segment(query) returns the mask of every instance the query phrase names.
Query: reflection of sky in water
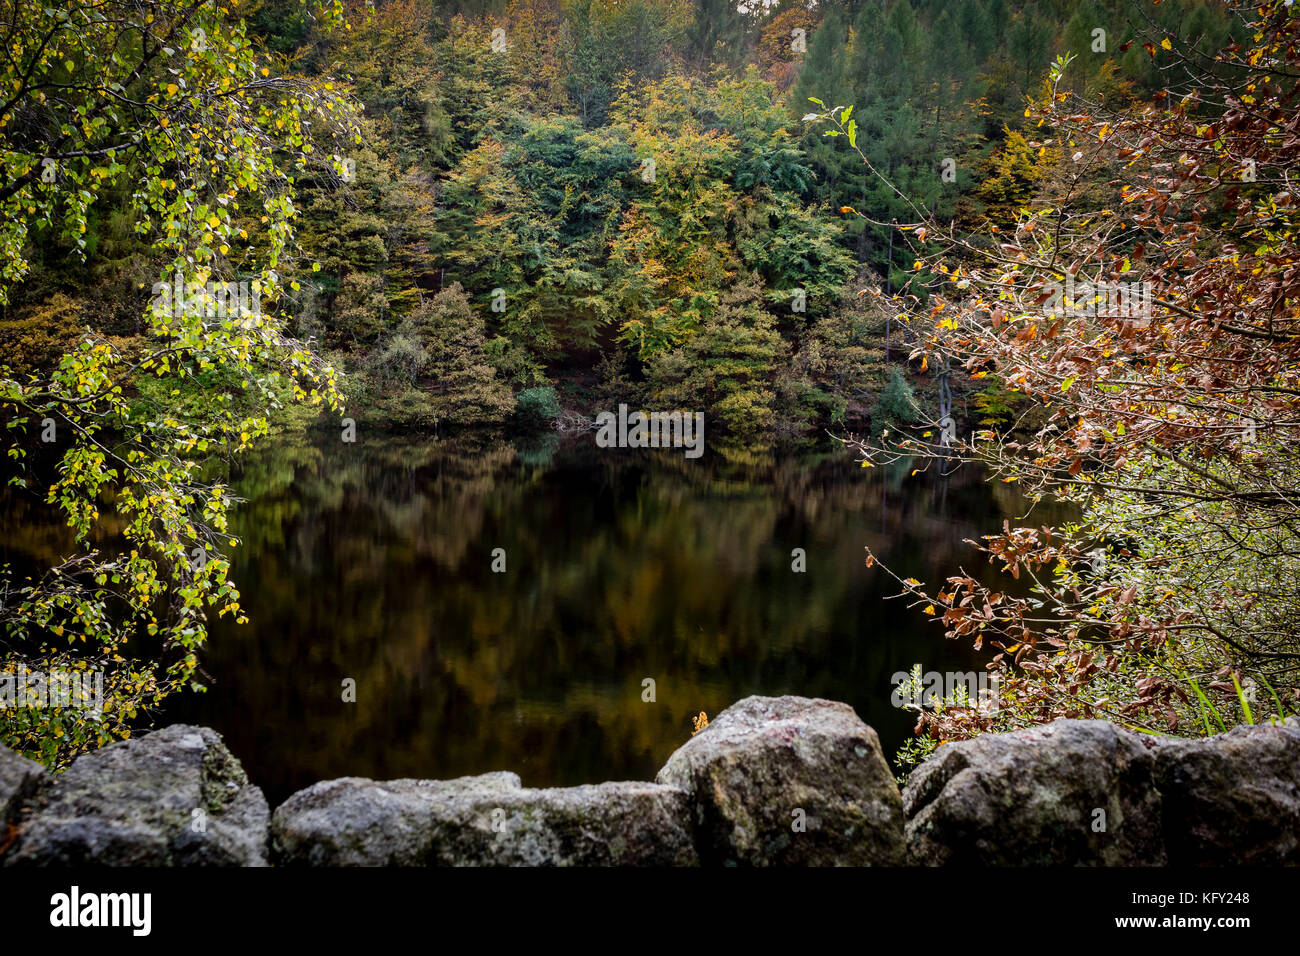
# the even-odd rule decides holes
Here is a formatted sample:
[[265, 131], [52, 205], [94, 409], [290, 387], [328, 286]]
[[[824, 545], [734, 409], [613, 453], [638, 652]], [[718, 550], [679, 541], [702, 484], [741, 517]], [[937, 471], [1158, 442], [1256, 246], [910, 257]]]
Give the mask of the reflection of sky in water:
[[[978, 663], [967, 646], [943, 640], [940, 626], [893, 600], [883, 574], [864, 567], [864, 544], [903, 573], [928, 581], [981, 564], [961, 541], [995, 530], [1016, 505], [1008, 486], [860, 469], [838, 446], [810, 459], [773, 456], [739, 465], [713, 455], [687, 462], [679, 451], [597, 450], [587, 438], [558, 447], [555, 434], [520, 449], [485, 439], [438, 445], [381, 441], [343, 445], [332, 431], [315, 440], [285, 438], [247, 459], [235, 489], [250, 500], [235, 513], [234, 574], [251, 624], [214, 623], [203, 667], [213, 679], [207, 694], [174, 697], [164, 717], [216, 727], [273, 804], [315, 780], [340, 776], [443, 778], [502, 769], [515, 770], [532, 787], [652, 777], [673, 749], [690, 735], [692, 714], [713, 714], [745, 695], [790, 693], [849, 701], [878, 732], [891, 757], [914, 720], [890, 706], [890, 675], [920, 662], [926, 670], [969, 670]], [[507, 573], [491, 572], [493, 548], [506, 549]], [[40, 534], [27, 515], [20, 530], [38, 552]], [[342, 680], [357, 680], [357, 704], [342, 702]], [[791, 572], [793, 548], [805, 548], [807, 572]], [[644, 679], [655, 680], [656, 703], [642, 701]]]

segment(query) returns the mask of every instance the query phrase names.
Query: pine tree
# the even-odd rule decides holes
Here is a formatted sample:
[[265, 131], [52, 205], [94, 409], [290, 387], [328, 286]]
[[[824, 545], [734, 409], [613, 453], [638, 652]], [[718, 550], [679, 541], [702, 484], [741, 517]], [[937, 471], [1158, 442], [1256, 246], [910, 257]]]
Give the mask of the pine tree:
[[911, 386], [896, 367], [891, 367], [887, 384], [872, 415], [873, 431], [878, 434], [887, 429], [907, 425], [917, 420], [921, 415]]
[[753, 273], [725, 294], [720, 306], [704, 320], [701, 328], [685, 345], [652, 361], [647, 372], [652, 394], [674, 406], [689, 409], [705, 404], [712, 418], [721, 423], [732, 436], [758, 442], [770, 437], [775, 424], [775, 378], [787, 361], [788, 350], [771, 317], [762, 307], [763, 291], [761, 279]]
[[503, 421], [515, 407], [511, 391], [499, 378], [486, 353], [483, 318], [471, 305], [460, 285], [455, 283], [420, 304], [413, 314], [373, 356], [369, 365], [377, 385], [369, 400], [375, 410], [390, 421], [429, 424], [473, 425]]

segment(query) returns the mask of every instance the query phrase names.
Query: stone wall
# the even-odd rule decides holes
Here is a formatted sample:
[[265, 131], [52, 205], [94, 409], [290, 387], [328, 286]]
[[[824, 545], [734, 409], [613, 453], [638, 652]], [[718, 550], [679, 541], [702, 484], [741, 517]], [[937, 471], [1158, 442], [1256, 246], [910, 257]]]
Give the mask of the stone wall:
[[1133, 734], [1101, 721], [1070, 721], [943, 746], [909, 777], [901, 795], [874, 732], [844, 703], [793, 697], [750, 697], [730, 707], [671, 756], [654, 782], [621, 782], [553, 789], [524, 789], [515, 773], [499, 772], [447, 781], [342, 779], [320, 782], [294, 794], [273, 812], [213, 730], [179, 724], [90, 753], [56, 776], [0, 747], [0, 865], [292, 866], [565, 865], [596, 866], [1198, 865], [1300, 864], [1300, 719], [1281, 726], [1240, 727], [1215, 738], [1188, 740]]

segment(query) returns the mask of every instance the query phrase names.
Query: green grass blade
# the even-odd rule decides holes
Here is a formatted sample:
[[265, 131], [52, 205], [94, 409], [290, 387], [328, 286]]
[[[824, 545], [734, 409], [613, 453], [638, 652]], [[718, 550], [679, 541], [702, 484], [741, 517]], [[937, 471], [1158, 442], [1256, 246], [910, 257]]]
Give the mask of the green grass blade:
[[1212, 735], [1214, 731], [1209, 724], [1209, 714], [1213, 716], [1219, 727], [1220, 732], [1224, 732], [1226, 728], [1221, 718], [1211, 702], [1204, 695], [1195, 679], [1189, 677], [1188, 679], [1201, 705], [1202, 711], [1202, 716], [1208, 734]]
[[1247, 723], [1253, 726], [1254, 722], [1248, 701], [1235, 675], [1235, 674], [1230, 675]]

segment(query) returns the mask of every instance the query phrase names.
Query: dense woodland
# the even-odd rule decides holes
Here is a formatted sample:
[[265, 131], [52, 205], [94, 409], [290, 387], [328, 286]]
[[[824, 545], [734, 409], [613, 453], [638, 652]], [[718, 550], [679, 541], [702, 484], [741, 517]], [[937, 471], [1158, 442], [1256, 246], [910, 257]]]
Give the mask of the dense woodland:
[[[344, 391], [380, 428], [482, 426], [543, 417], [559, 406], [588, 410], [619, 401], [705, 409], [711, 421], [749, 443], [787, 439], [829, 426], [859, 428], [909, 414], [910, 390], [933, 385], [896, 376], [890, 393], [886, 352], [905, 376], [910, 329], [887, 329], [886, 313], [857, 295], [869, 282], [894, 289], [928, 288], [934, 278], [911, 270], [917, 251], [889, 222], [914, 218], [905, 196], [947, 221], [1005, 221], [1052, 167], [1026, 144], [1024, 106], [1041, 89], [1052, 54], [1071, 48], [1083, 54], [1076, 82], [1114, 101], [1142, 98], [1159, 86], [1158, 65], [1137, 45], [1118, 51], [1150, 17], [1216, 50], [1228, 32], [1227, 15], [1201, 2], [1136, 11], [1131, 5], [1014, 2], [783, 4], [749, 15], [704, 2], [430, 4], [412, 0], [350, 10], [352, 30], [324, 32], [297, 0], [255, 0], [238, 8], [254, 37], [306, 78], [335, 78], [356, 94], [359, 137], [294, 176], [297, 254], [280, 271], [299, 283], [280, 302], [292, 334], [315, 345], [344, 376]], [[5, 310], [7, 359], [19, 369], [59, 355], [67, 329], [88, 324], [106, 336], [135, 336], [163, 263], [110, 194], [90, 209], [77, 243], [42, 242]], [[859, 134], [879, 179], [852, 153], [801, 120], [812, 98], [855, 107]], [[996, 413], [1007, 399], [994, 387], [973, 400]], [[1108, 55], [1089, 52], [1094, 28], [1105, 29]], [[491, 31], [500, 28], [506, 49], [494, 52]], [[801, 29], [807, 53], [793, 51]]]
[[[286, 420], [289, 405], [325, 405], [374, 433], [550, 428], [617, 405], [703, 410], [714, 449], [782, 448], [831, 433], [849, 440], [870, 466], [883, 456], [939, 471], [968, 456], [1037, 496], [1079, 503], [1079, 525], [985, 542], [991, 560], [1042, 585], [1020, 606], [973, 578], [899, 584], [955, 636], [998, 643], [1013, 703], [996, 719], [961, 701], [921, 721], [939, 738], [1066, 715], [1108, 715], [1155, 731], [1204, 732], [1220, 714], [1251, 718], [1241, 682], [1258, 678], [1257, 712], [1288, 713], [1295, 686], [1295, 486], [1289, 482], [1296, 274], [1289, 220], [1254, 236], [1251, 215], [1286, 220], [1295, 153], [1296, 19], [1284, 3], [1241, 8], [1208, 0], [869, 0], [741, 5], [719, 0], [381, 0], [373, 5], [279, 0], [66, 3], [50, 11], [1, 3], [6, 42], [0, 357], [12, 483], [40, 488], [82, 541], [108, 506], [122, 521], [123, 553], [74, 555], [37, 583], [8, 582], [8, 647], [26, 665], [133, 661], [115, 682], [113, 718], [93, 730], [41, 716], [5, 729], [4, 739], [53, 761], [117, 735], [169, 690], [193, 683], [207, 615], [242, 613], [222, 552], [230, 492], [209, 456], [235, 453]], [[1174, 248], [1178, 251], [1132, 273], [1157, 284], [1158, 316], [1144, 331], [1096, 322], [1063, 340], [1061, 323], [1029, 331], [1046, 277], [1142, 260], [1142, 245]], [[179, 280], [254, 282], [262, 311], [220, 320], [159, 310], [156, 288]], [[1228, 310], [1246, 294], [1218, 270], [1252, 257], [1276, 287], [1200, 327], [1206, 296]], [[1221, 442], [1245, 417], [1274, 437], [1242, 455]], [[1205, 554], [1188, 547], [1188, 528], [1211, 526], [1219, 537]], [[950, 415], [966, 440], [936, 448], [934, 427]], [[1130, 378], [1106, 378], [1107, 360], [1127, 349]], [[1096, 225], [1132, 203], [1130, 233]], [[1211, 399], [1250, 369], [1238, 402]], [[1211, 126], [1210, 155], [1183, 161]], [[1243, 189], [1228, 183], [1248, 158], [1253, 177]], [[73, 443], [40, 442], [49, 421]], [[1150, 410], [1193, 409], [1174, 424]], [[1290, 583], [1261, 595], [1259, 578]], [[1167, 219], [1198, 231], [1168, 236]], [[1249, 487], [1220, 469], [1250, 471]]]

